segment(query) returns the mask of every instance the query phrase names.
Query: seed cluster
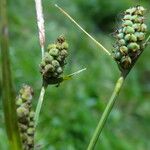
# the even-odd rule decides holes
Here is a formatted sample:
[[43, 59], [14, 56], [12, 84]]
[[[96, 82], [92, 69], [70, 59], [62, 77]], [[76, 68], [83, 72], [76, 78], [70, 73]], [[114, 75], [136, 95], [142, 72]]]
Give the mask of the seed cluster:
[[16, 99], [17, 111], [18, 120], [18, 124], [23, 145], [23, 150], [33, 150], [34, 148], [34, 112], [35, 111], [31, 110], [32, 104], [31, 102], [33, 94], [33, 91], [31, 87], [27, 85], [24, 85], [20, 91], [19, 94]]
[[122, 22], [121, 28], [117, 30], [117, 32], [115, 36], [117, 40], [116, 44], [116, 48], [113, 52], [114, 57], [118, 64], [121, 69], [130, 69], [130, 68], [134, 62], [134, 61], [142, 51], [146, 32], [147, 31], [147, 27], [144, 23], [144, 15], [145, 9], [141, 6], [137, 6], [128, 9], [124, 12], [124, 16]]
[[55, 80], [56, 82], [58, 78], [62, 75], [64, 66], [65, 66], [66, 62], [66, 60], [65, 60], [68, 55], [68, 51], [67, 53], [68, 47], [68, 43], [66, 42], [64, 37], [62, 36], [61, 36], [57, 39], [56, 43], [52, 44], [49, 44], [47, 49], [47, 53], [46, 51], [43, 59], [40, 65], [40, 71], [43, 77], [43, 79], [47, 82], [48, 80], [48, 84], [49, 84]]

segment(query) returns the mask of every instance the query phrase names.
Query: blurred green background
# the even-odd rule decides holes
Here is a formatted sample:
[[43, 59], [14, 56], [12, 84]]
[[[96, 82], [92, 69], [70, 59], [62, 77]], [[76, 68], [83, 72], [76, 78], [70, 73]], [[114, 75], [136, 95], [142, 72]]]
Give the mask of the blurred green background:
[[[64, 83], [58, 88], [52, 86], [47, 89], [42, 111], [40, 117], [40, 121], [36, 133], [36, 144], [43, 150], [85, 150], [94, 130], [111, 94], [116, 81], [119, 75], [117, 65], [74, 25], [53, 5], [56, 3], [63, 7], [72, 16], [90, 33], [108, 49], [112, 51], [114, 40], [111, 34], [115, 31], [119, 23], [123, 11], [129, 7], [141, 4], [147, 8], [147, 17], [146, 21], [150, 31], [150, 6], [148, 0], [135, 1], [133, 0], [76, 0], [68, 1], [70, 0], [57, 1], [53, 0], [49, 1], [44, 0], [43, 3], [46, 33], [46, 45], [54, 41], [60, 35], [64, 33], [69, 43], [69, 51], [68, 64], [65, 69], [65, 74], [71, 73], [81, 68], [88, 67], [86, 71], [73, 79]], [[150, 60], [149, 46], [142, 55], [134, 68], [128, 77], [120, 95], [104, 129], [101, 137], [96, 146], [96, 150], [150, 150]], [[41, 86], [41, 77], [39, 71], [39, 64], [41, 57], [36, 20], [34, 1], [28, 0], [22, 1], [18, 0], [8, 1], [10, 41], [10, 53], [14, 85], [16, 93], [24, 82], [25, 83], [33, 86], [35, 93], [33, 102], [35, 108], [38, 98]], [[0, 150], [7, 150], [8, 148], [2, 109], [0, 100]]]

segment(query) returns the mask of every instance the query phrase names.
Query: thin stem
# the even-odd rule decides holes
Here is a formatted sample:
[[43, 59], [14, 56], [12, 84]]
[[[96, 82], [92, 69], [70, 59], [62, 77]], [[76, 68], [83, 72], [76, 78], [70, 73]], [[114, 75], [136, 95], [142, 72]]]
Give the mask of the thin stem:
[[87, 150], [94, 150], [96, 144], [101, 133], [104, 126], [111, 111], [115, 103], [117, 97], [119, 93], [125, 79], [125, 78], [121, 76], [118, 80], [116, 84], [115, 88], [111, 97], [105, 109], [99, 122], [96, 129], [95, 130], [92, 138], [91, 139], [89, 144]]
[[42, 107], [43, 102], [46, 89], [46, 87], [42, 86], [39, 98], [38, 102], [35, 113], [35, 128], [37, 126], [39, 119], [40, 112]]
[[[45, 49], [44, 51], [45, 43], [45, 34], [44, 19], [43, 14], [42, 1], [40, 0], [35, 0], [35, 5], [37, 17], [37, 22], [39, 33], [39, 40], [41, 48], [41, 50], [42, 60], [44, 57], [44, 53]], [[39, 116], [41, 109], [44, 98], [46, 87], [44, 86], [42, 86], [38, 102], [36, 109], [35, 116], [35, 127], [37, 126], [39, 118]]]
[[105, 51], [107, 55], [111, 56], [111, 53], [101, 44], [93, 37], [79, 25], [68, 13], [59, 6], [56, 4], [55, 3], [55, 7], [56, 7], [66, 16], [80, 29], [81, 30], [92, 40], [104, 51]]
[[37, 22], [39, 33], [39, 40], [41, 48], [41, 52], [42, 58], [44, 57], [44, 53], [45, 39], [45, 32], [44, 21], [43, 12], [42, 5], [42, 1], [40, 0], [35, 0], [35, 5], [37, 18]]
[[3, 90], [2, 91], [2, 95], [3, 107], [4, 111], [5, 125], [9, 142], [10, 149], [15, 150], [22, 150], [22, 145], [18, 128], [17, 116], [16, 109], [15, 98], [13, 90], [12, 82], [10, 65], [9, 50], [9, 44], [8, 25], [7, 8], [7, 4], [6, 0], [1, 0], [0, 3], [0, 10], [1, 26], [1, 34], [0, 39], [1, 37], [1, 48], [2, 66], [2, 86]]

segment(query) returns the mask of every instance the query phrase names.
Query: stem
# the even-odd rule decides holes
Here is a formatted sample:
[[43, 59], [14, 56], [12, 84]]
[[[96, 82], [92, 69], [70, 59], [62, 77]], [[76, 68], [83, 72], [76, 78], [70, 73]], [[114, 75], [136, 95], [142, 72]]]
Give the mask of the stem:
[[39, 40], [41, 48], [41, 53], [43, 59], [44, 56], [44, 52], [45, 38], [45, 32], [44, 21], [43, 12], [42, 5], [42, 1], [40, 0], [35, 0], [35, 5], [37, 18], [37, 22], [39, 33]]
[[42, 86], [39, 98], [38, 103], [36, 108], [35, 117], [35, 128], [37, 125], [39, 120], [39, 116], [43, 102], [46, 89], [46, 87]]
[[111, 97], [105, 109], [99, 122], [96, 129], [95, 130], [92, 138], [91, 139], [89, 144], [87, 150], [94, 150], [95, 146], [102, 131], [104, 126], [111, 111], [115, 103], [117, 97], [119, 93], [125, 79], [122, 75], [118, 80], [116, 84], [115, 88]]
[[2, 93], [2, 97], [4, 113], [5, 123], [7, 134], [9, 142], [10, 149], [15, 150], [22, 150], [22, 145], [18, 128], [17, 116], [16, 109], [15, 98], [13, 90], [11, 75], [10, 65], [9, 50], [9, 44], [8, 25], [7, 8], [7, 4], [6, 0], [1, 0], [0, 6], [1, 13], [0, 11], [1, 17], [1, 21], [2, 25], [1, 32], [1, 47], [2, 65], [2, 89], [3, 87]]
[[56, 7], [66, 16], [80, 29], [81, 30], [92, 40], [104, 51], [105, 51], [107, 55], [111, 56], [111, 53], [101, 44], [93, 37], [79, 25], [68, 13], [56, 4], [55, 3], [55, 7]]
[[[35, 0], [35, 5], [37, 18], [37, 22], [39, 33], [39, 40], [41, 48], [41, 52], [42, 58], [42, 60], [44, 56], [45, 38], [45, 34], [44, 19], [43, 14], [42, 1], [40, 0]], [[37, 126], [39, 118], [39, 116], [41, 109], [44, 98], [45, 92], [47, 86], [45, 86], [43, 85], [41, 89], [41, 90], [38, 102], [36, 109], [35, 116], [35, 127]]]

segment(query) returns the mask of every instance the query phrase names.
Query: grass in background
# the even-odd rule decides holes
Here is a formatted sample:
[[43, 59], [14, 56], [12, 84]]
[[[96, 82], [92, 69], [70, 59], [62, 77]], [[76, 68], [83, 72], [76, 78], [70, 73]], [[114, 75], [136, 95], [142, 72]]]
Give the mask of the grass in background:
[[[44, 8], [47, 39], [47, 43], [54, 41], [58, 35], [65, 33], [70, 46], [70, 54], [68, 59], [70, 66], [66, 66], [66, 74], [74, 71], [83, 67], [87, 67], [87, 71], [83, 73], [80, 77], [64, 83], [58, 88], [48, 88], [40, 118], [40, 124], [37, 130], [36, 139], [37, 144], [41, 144], [45, 150], [82, 150], [86, 148], [90, 137], [96, 125], [101, 114], [106, 106], [107, 100], [112, 91], [115, 82], [119, 73], [115, 64], [102, 52], [83, 34], [65, 18], [59, 12], [53, 5], [56, 2], [60, 3], [59, 1], [54, 1], [51, 3], [48, 1], [44, 1]], [[149, 77], [150, 73], [149, 64], [150, 51], [147, 48], [127, 79], [127, 80], [114, 109], [108, 121], [103, 133], [101, 140], [97, 145], [96, 149], [109, 150], [149, 150], [150, 146], [149, 142], [150, 136], [150, 128], [149, 124], [150, 120], [150, 111], [149, 113], [150, 104], [149, 100], [150, 96], [150, 81]], [[38, 71], [38, 64], [40, 61], [40, 48], [38, 42], [38, 36], [35, 15], [34, 1], [22, 1], [16, 0], [14, 1], [9, 1], [10, 31], [10, 46], [13, 76], [16, 86], [16, 91], [20, 88], [23, 82], [33, 85], [35, 93], [35, 99], [38, 99], [40, 89], [41, 81], [40, 75]], [[77, 19], [80, 24], [100, 41], [108, 48], [112, 49], [113, 38], [108, 34], [114, 32], [114, 26], [117, 22], [117, 18], [115, 17], [119, 12], [128, 8], [132, 3], [128, 0], [115, 0], [108, 4], [105, 2], [89, 0], [90, 1], [81, 0], [67, 1], [65, 0], [60, 4], [73, 16]], [[0, 109], [0, 115], [2, 122], [0, 125], [0, 135], [1, 139], [6, 139], [4, 129], [2, 112]], [[0, 140], [0, 149], [7, 149], [7, 145]], [[149, 2], [143, 1], [144, 6], [149, 9], [147, 3]], [[148, 19], [149, 26], [150, 28], [150, 22]]]

